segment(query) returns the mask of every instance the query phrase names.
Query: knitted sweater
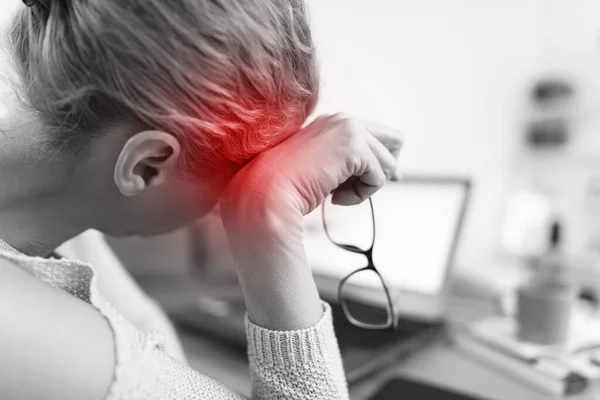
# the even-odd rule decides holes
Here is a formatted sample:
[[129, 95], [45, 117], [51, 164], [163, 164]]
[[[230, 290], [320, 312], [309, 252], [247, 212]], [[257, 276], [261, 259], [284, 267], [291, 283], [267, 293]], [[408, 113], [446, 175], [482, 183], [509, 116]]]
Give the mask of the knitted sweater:
[[[48, 259], [27, 256], [17, 251], [0, 240], [0, 258], [27, 270], [41, 281], [88, 303], [106, 318], [114, 333], [116, 364], [112, 382], [106, 400], [227, 400], [244, 398], [218, 382], [200, 374], [182, 363], [171, 358], [164, 351], [165, 339], [160, 332], [139, 330], [126, 320], [106, 299], [99, 290], [93, 267], [80, 261]], [[246, 318], [246, 328], [248, 340], [248, 354], [253, 384], [252, 399], [292, 399], [296, 400], [349, 399], [340, 355], [332, 324], [331, 309], [323, 302], [324, 313], [320, 321], [311, 328], [293, 331], [274, 331], [257, 326]]]

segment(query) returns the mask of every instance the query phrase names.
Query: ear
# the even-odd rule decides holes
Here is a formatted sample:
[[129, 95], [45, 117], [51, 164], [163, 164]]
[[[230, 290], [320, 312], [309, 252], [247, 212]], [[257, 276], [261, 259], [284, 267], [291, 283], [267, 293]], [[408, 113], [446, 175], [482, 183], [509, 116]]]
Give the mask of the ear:
[[159, 186], [165, 182], [165, 178], [175, 167], [180, 155], [180, 145], [178, 141], [173, 135], [160, 131], [142, 131], [130, 138], [123, 147], [116, 162], [114, 174], [114, 180], [121, 193], [126, 196], [134, 196], [147, 188]]

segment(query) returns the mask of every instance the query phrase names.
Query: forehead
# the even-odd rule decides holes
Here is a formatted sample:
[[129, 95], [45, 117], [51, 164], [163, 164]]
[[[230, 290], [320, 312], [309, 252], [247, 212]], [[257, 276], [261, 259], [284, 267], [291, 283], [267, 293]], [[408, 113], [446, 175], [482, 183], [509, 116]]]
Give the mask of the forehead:
[[0, 9], [3, 11], [0, 14], [0, 27], [6, 21], [10, 19], [19, 8], [25, 7], [22, 1], [8, 0], [0, 0]]

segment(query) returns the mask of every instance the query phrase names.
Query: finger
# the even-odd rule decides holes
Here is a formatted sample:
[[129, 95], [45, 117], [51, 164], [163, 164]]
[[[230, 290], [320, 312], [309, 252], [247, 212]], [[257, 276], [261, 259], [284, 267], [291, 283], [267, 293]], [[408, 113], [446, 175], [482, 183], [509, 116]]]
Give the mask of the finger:
[[369, 132], [386, 147], [395, 158], [398, 159], [404, 143], [404, 135], [399, 131], [379, 123], [368, 121], [361, 121], [361, 123], [368, 132]]
[[398, 169], [398, 164], [396, 159], [392, 153], [377, 139], [373, 135], [369, 134], [367, 136], [367, 141], [370, 149], [378, 161], [388, 180], [393, 178], [396, 174]]
[[371, 151], [366, 151], [362, 161], [363, 166], [359, 166], [358, 172], [350, 179], [333, 191], [332, 202], [339, 205], [353, 205], [361, 203], [372, 195], [384, 185], [386, 178], [385, 174], [379, 162], [375, 156]]

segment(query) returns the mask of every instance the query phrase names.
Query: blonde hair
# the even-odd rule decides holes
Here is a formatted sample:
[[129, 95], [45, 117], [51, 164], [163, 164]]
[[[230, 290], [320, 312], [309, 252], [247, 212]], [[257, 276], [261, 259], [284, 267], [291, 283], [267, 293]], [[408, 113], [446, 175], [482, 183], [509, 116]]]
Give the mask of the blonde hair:
[[242, 164], [279, 141], [291, 130], [298, 129], [313, 108], [317, 98], [318, 82], [315, 53], [303, 0], [49, 0], [20, 11], [15, 19], [9, 36], [22, 80], [22, 93], [27, 102], [39, 115], [55, 145], [62, 149], [80, 149], [95, 135], [102, 134], [109, 122], [130, 122], [147, 128], [164, 130], [178, 137], [184, 150], [184, 168], [196, 172], [218, 168], [224, 162]]

